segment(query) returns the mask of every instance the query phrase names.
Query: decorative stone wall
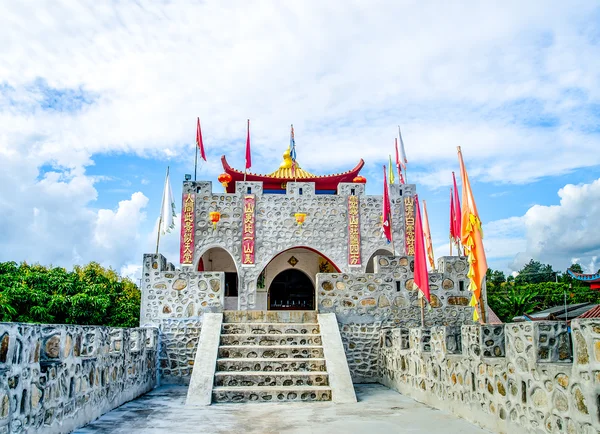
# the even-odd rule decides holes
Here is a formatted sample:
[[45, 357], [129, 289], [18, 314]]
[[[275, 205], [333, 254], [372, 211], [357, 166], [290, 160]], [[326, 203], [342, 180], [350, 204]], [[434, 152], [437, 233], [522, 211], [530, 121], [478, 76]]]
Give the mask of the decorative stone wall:
[[224, 302], [224, 272], [194, 272], [177, 270], [171, 263], [167, 263], [166, 259], [163, 255], [145, 254], [144, 259], [142, 283], [142, 292], [140, 325], [157, 325], [162, 319], [177, 318], [197, 318], [204, 312], [218, 312], [223, 310]]
[[159, 326], [160, 334], [160, 347], [159, 356], [160, 378], [161, 384], [189, 384], [190, 379], [195, 359], [196, 350], [198, 346], [198, 342], [202, 325], [202, 318], [192, 318], [188, 319], [162, 319]]
[[408, 349], [404, 343], [405, 329], [384, 330], [381, 334], [380, 373], [382, 383], [427, 404], [449, 411], [495, 432], [526, 433], [537, 432], [596, 433], [600, 431], [599, 405], [600, 389], [600, 320], [573, 320], [572, 325], [573, 358], [571, 347], [571, 340], [565, 324], [556, 322], [533, 322], [509, 324], [502, 326], [463, 326], [461, 337], [462, 352], [456, 352], [456, 331], [448, 327], [431, 327], [431, 345], [429, 350], [421, 344], [425, 329], [410, 329]]
[[[349, 272], [347, 245], [347, 197], [354, 192], [360, 199], [360, 221], [362, 266], [351, 270], [358, 272], [363, 271], [371, 255], [379, 249], [391, 248], [381, 236], [380, 221], [382, 196], [364, 196], [364, 185], [340, 183], [337, 195], [325, 195], [315, 194], [314, 183], [288, 182], [286, 194], [263, 194], [261, 182], [236, 182], [236, 193], [213, 193], [211, 182], [185, 181], [183, 185], [183, 193], [196, 193], [196, 206], [194, 266], [183, 266], [183, 272], [193, 274], [203, 253], [213, 247], [221, 247], [228, 251], [234, 259], [237, 268], [239, 281], [238, 292], [239, 296], [238, 305], [239, 310], [257, 309], [256, 282], [261, 272], [273, 257], [285, 250], [295, 247], [308, 247], [321, 253], [334, 262], [341, 271]], [[252, 266], [241, 266], [241, 241], [243, 196], [249, 189], [256, 198], [256, 264]], [[414, 196], [415, 185], [391, 185], [390, 193], [394, 223], [394, 240], [396, 251], [404, 252], [404, 196]], [[208, 216], [213, 210], [221, 213], [220, 220], [215, 230]], [[300, 228], [295, 220], [294, 213], [307, 213], [305, 222]]]
[[[421, 309], [418, 289], [414, 286], [413, 275], [414, 266], [412, 257], [388, 257], [378, 256], [375, 262], [375, 273], [329, 274], [317, 274], [317, 299], [319, 313], [335, 312], [338, 321], [349, 365], [354, 382], [372, 382], [378, 379], [377, 367], [378, 361], [379, 335], [381, 330], [398, 327], [417, 327], [421, 325]], [[431, 296], [431, 309], [425, 308], [425, 326], [430, 327], [436, 325], [453, 326], [472, 323], [472, 308], [468, 306], [470, 299], [466, 274], [468, 270], [466, 258], [454, 257], [441, 257], [438, 262], [438, 272], [429, 273]]]
[[0, 323], [0, 434], [27, 432], [64, 433], [82, 426], [106, 412], [152, 389], [157, 383], [157, 352], [158, 334], [155, 328], [125, 329], [89, 326]]

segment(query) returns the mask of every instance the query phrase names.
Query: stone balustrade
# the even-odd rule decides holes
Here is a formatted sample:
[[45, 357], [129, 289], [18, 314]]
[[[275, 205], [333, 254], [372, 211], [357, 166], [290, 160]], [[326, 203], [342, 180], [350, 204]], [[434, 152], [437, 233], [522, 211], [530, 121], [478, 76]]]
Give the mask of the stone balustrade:
[[600, 320], [573, 320], [571, 334], [564, 323], [552, 322], [530, 322], [501, 325], [464, 325], [459, 334], [456, 327], [435, 326], [428, 329], [388, 329], [381, 332], [379, 359], [380, 381], [387, 386], [427, 404], [449, 411], [495, 432], [525, 433], [540, 432], [597, 433], [600, 429], [599, 407], [600, 393]]
[[157, 356], [158, 332], [156, 328], [136, 328], [130, 329], [89, 326], [10, 323], [0, 323], [0, 434], [24, 432], [64, 433], [84, 425], [108, 411], [151, 390], [157, 384]]

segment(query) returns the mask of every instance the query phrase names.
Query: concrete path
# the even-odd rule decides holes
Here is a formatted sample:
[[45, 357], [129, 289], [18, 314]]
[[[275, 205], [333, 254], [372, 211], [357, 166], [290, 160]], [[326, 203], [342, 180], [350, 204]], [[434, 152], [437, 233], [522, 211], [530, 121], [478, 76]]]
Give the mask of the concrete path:
[[163, 386], [108, 413], [75, 433], [85, 434], [124, 433], [165, 433], [169, 434], [190, 433], [249, 433], [264, 434], [287, 433], [351, 434], [402, 433], [441, 433], [448, 434], [455, 433], [474, 434], [489, 433], [464, 420], [417, 402], [381, 385], [356, 385], [356, 394], [359, 402], [351, 404], [334, 404], [330, 402], [304, 403], [275, 403], [219, 404], [206, 407], [185, 407], [187, 386]]

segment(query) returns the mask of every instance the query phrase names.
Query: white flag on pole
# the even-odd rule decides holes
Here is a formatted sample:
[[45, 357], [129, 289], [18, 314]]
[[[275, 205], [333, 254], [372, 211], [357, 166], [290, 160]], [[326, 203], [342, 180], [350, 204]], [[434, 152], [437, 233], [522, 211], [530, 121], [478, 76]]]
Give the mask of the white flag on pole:
[[405, 149], [401, 133], [400, 126], [398, 126], [399, 132], [400, 153], [401, 155], [400, 162], [404, 169], [406, 170], [406, 165], [408, 161], [406, 157]]
[[167, 171], [164, 189], [160, 220], [161, 221], [160, 230], [163, 235], [170, 232], [171, 230], [175, 228], [176, 208], [170, 183], [169, 174]]

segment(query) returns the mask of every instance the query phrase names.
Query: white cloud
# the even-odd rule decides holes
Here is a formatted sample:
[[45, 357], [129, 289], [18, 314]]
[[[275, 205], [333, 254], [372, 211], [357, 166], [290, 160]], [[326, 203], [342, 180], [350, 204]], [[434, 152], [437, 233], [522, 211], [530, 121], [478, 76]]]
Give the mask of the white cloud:
[[[140, 192], [104, 211], [93, 208], [98, 195], [95, 183], [105, 175], [91, 177], [85, 170], [98, 154], [134, 154], [152, 158], [179, 158], [193, 146], [195, 117], [200, 115], [209, 160], [200, 173], [213, 176], [221, 171], [218, 155], [226, 153], [233, 165], [241, 166], [246, 118], [252, 118], [253, 171], [271, 172], [289, 139], [289, 123], [294, 123], [300, 164], [317, 173], [346, 169], [363, 157], [370, 165], [390, 154], [397, 124], [401, 122], [410, 162], [409, 179], [430, 186], [448, 185], [450, 169], [456, 170], [456, 145], [462, 146], [472, 180], [520, 183], [600, 164], [600, 137], [590, 127], [597, 125], [597, 115], [588, 109], [600, 101], [598, 42], [596, 37], [598, 8], [592, 1], [561, 3], [506, 1], [500, 7], [490, 2], [389, 3], [384, 1], [222, 2], [172, 2], [151, 4], [62, 1], [46, 6], [21, 1], [4, 8], [0, 31], [0, 181], [0, 257], [66, 264], [93, 259], [130, 271], [140, 260], [141, 251], [153, 251], [153, 235], [140, 234], [147, 198]], [[550, 237], [562, 239], [555, 229], [542, 229], [541, 217], [525, 216], [528, 250], [544, 255], [547, 249], [529, 247]], [[502, 258], [521, 241], [494, 234], [493, 224], [486, 239], [490, 255]], [[164, 247], [177, 256], [177, 249], [167, 237]], [[540, 126], [540, 119], [551, 119], [553, 128]], [[44, 165], [53, 167], [41, 174], [39, 170]]]

